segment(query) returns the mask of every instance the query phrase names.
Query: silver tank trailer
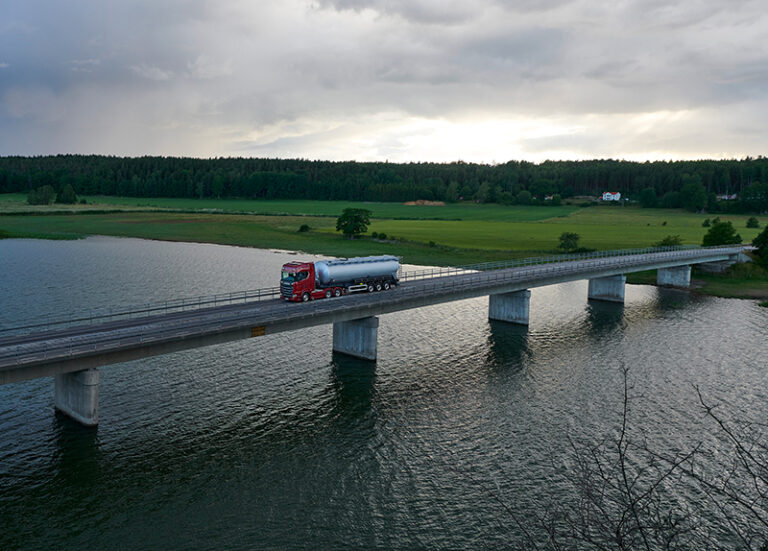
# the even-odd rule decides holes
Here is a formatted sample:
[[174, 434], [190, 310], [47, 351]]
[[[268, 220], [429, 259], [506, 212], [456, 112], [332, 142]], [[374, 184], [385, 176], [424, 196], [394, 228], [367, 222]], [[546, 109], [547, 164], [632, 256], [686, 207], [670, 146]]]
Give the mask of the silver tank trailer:
[[315, 262], [315, 271], [317, 280], [324, 285], [341, 284], [364, 280], [364, 281], [379, 279], [384, 280], [395, 279], [399, 268], [399, 261], [396, 256], [383, 256], [359, 257], [354, 258]]

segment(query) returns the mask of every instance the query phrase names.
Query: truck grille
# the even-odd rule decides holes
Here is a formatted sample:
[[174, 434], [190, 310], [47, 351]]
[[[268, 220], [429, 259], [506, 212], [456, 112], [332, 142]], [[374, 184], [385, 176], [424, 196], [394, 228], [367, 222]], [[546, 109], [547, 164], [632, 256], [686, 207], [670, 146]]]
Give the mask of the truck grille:
[[281, 282], [280, 291], [281, 289], [281, 296], [286, 297], [291, 297], [293, 293], [293, 288], [292, 283], [285, 282]]

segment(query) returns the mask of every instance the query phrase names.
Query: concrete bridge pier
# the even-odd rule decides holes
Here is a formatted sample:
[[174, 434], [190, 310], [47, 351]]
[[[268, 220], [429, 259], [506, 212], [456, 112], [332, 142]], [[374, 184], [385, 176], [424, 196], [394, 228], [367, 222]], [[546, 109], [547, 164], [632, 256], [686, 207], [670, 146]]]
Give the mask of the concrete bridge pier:
[[657, 284], [661, 286], [686, 287], [690, 287], [691, 272], [691, 268], [690, 264], [685, 266], [681, 266], [668, 268], [659, 268], [657, 271]]
[[625, 292], [626, 276], [622, 275], [618, 275], [601, 278], [590, 279], [588, 287], [588, 299], [593, 300], [599, 300], [613, 302], [623, 303], [625, 299]]
[[379, 323], [378, 317], [368, 317], [359, 319], [341, 322], [335, 322], [333, 325], [333, 351], [359, 358], [369, 360], [376, 360], [377, 354], [377, 334]]
[[98, 369], [93, 368], [80, 371], [55, 375], [54, 388], [55, 408], [73, 419], [86, 426], [98, 426], [98, 405], [99, 373]]
[[530, 299], [531, 294], [530, 290], [523, 290], [515, 292], [491, 295], [489, 297], [489, 319], [494, 320], [523, 325], [529, 325]]

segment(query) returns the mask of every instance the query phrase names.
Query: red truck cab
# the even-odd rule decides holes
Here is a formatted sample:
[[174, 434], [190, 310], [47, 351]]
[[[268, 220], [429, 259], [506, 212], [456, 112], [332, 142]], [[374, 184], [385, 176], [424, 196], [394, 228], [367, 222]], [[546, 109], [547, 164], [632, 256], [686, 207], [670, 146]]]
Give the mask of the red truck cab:
[[317, 287], [315, 267], [314, 263], [310, 262], [292, 262], [283, 265], [281, 276], [280, 292], [282, 299], [297, 302], [302, 301], [306, 302], [312, 299], [322, 298], [337, 297], [343, 295], [343, 288], [338, 286], [322, 287]]
[[313, 263], [301, 262], [292, 262], [283, 265], [281, 276], [281, 295], [284, 299], [294, 301], [309, 300], [315, 290], [315, 272]]

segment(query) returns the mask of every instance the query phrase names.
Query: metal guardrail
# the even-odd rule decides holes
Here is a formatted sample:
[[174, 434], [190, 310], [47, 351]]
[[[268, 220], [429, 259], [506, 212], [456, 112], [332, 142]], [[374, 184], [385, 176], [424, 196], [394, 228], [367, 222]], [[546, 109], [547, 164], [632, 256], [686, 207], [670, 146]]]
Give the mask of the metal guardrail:
[[[184, 312], [219, 306], [225, 304], [256, 302], [278, 298], [280, 294], [280, 287], [273, 287], [215, 295], [177, 299], [122, 308], [103, 308], [74, 312], [65, 317], [57, 318], [33, 318], [21, 324], [10, 327], [0, 327], [0, 336], [15, 334], [27, 334], [37, 331], [44, 331], [76, 325], [88, 325], [110, 321], [123, 320], [175, 312]], [[400, 272], [398, 276], [401, 282], [412, 281], [519, 267], [621, 256], [678, 251], [704, 251], [724, 247], [720, 246], [708, 247], [677, 246], [673, 247], [639, 248], [544, 256], [502, 261], [481, 263], [455, 267], [438, 267], [430, 269]]]
[[188, 298], [175, 299], [141, 305], [134, 305], [123, 308], [102, 308], [70, 313], [67, 317], [59, 318], [32, 318], [23, 324], [10, 327], [0, 328], [0, 335], [16, 332], [30, 332], [74, 325], [89, 325], [95, 323], [120, 319], [129, 319], [167, 313], [188, 311], [228, 304], [255, 302], [277, 298], [280, 294], [280, 287], [267, 288]]
[[[330, 299], [311, 303], [316, 307], [306, 308], [306, 303], [275, 302], [259, 315], [247, 310], [202, 313], [198, 316], [183, 320], [157, 321], [149, 318], [147, 324], [122, 330], [130, 335], [115, 335], [102, 339], [78, 344], [77, 337], [66, 337], [68, 342], [53, 346], [42, 351], [25, 355], [21, 349], [7, 355], [0, 353], [0, 366], [6, 367], [50, 359], [107, 352], [138, 344], [142, 345], [173, 340], [183, 335], [219, 333], [243, 327], [245, 320], [250, 325], [257, 324], [268, 325], [273, 322], [285, 320], [289, 312], [291, 319], [301, 320], [332, 311], [345, 311], [360, 308], [360, 301]], [[631, 255], [607, 255], [570, 259], [580, 261], [576, 266], [572, 263], [554, 262], [547, 264], [525, 264], [506, 269], [487, 270], [422, 278], [413, 285], [400, 287], [394, 291], [362, 295], [370, 298], [364, 302], [365, 306], [375, 306], [409, 301], [414, 297], [449, 295], [462, 290], [481, 288], [486, 291], [516, 282], [528, 282], [533, 279], [547, 278], [566, 273], [577, 275], [601, 268], [626, 268], [675, 260], [692, 260], [702, 256], [702, 250], [712, 251], [722, 250], [724, 254], [734, 254], [734, 247], [717, 247], [646, 252], [646, 256]], [[206, 330], [201, 333], [201, 322], [205, 324]], [[612, 256], [622, 256], [622, 259], [609, 258]]]

